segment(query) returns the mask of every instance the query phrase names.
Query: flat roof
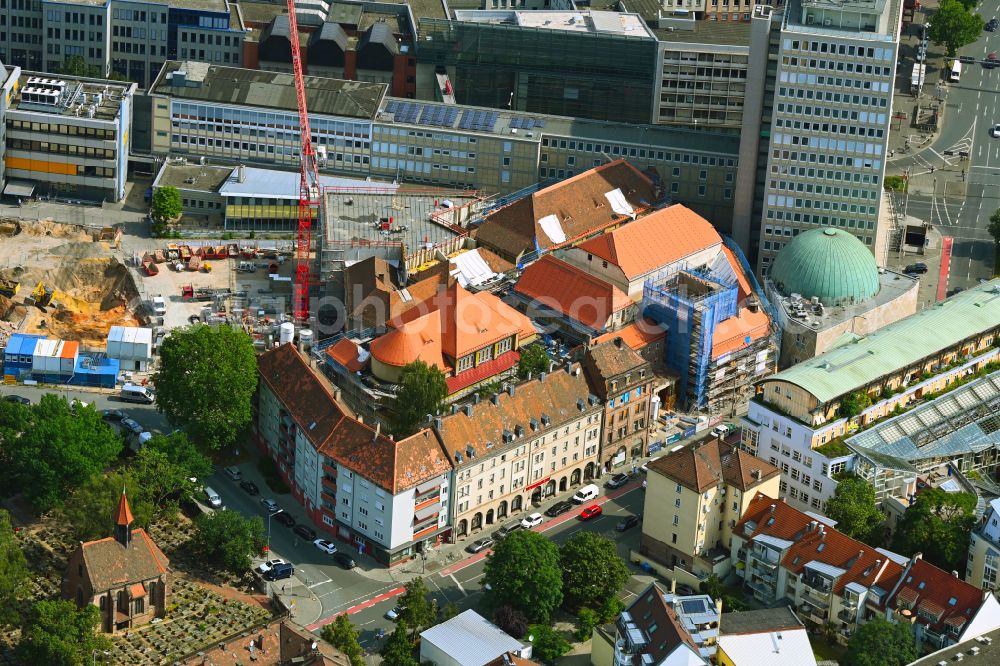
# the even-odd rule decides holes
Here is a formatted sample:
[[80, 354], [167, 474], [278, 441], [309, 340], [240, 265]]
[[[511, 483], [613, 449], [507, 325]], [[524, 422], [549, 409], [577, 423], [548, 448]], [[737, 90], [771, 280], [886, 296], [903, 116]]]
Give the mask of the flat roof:
[[[212, 65], [191, 61], [167, 61], [150, 88], [150, 93], [191, 100], [294, 111], [298, 110], [292, 74]], [[350, 81], [306, 75], [304, 79], [309, 113], [368, 120], [373, 120], [387, 90], [387, 84]], [[172, 75], [179, 70], [185, 71], [185, 85], [173, 85]]]
[[467, 10], [461, 9], [454, 12], [457, 21], [463, 21], [507, 25], [529, 28], [597, 34], [611, 34], [656, 39], [645, 22], [638, 14], [609, 11], [585, 10], [534, 10], [530, 11], [510, 10]]
[[[964, 666], [985, 666], [1000, 662], [1000, 629], [994, 629], [978, 637], [961, 642], [931, 653], [911, 663], [910, 666], [936, 666], [941, 663], [960, 664]], [[957, 655], [962, 655], [962, 661], [957, 660]]]
[[239, 4], [245, 22], [264, 23], [269, 23], [276, 15], [287, 14], [287, 5], [262, 2], [252, 2], [242, 1]]
[[710, 45], [743, 46], [749, 48], [751, 33], [751, 23], [739, 21], [723, 21], [691, 20], [675, 21], [667, 19], [660, 22], [660, 27], [654, 28], [653, 32], [661, 42], [694, 43], [699, 43]]
[[[323, 225], [324, 242], [328, 244], [357, 240], [404, 243], [408, 254], [424, 244], [435, 245], [458, 235], [456, 231], [432, 218], [432, 214], [443, 210], [442, 203], [449, 200], [455, 208], [477, 201], [478, 197], [468, 192], [435, 188], [405, 187], [389, 183], [369, 182], [346, 187], [324, 190], [323, 204], [324, 208]], [[392, 217], [392, 226], [397, 228], [406, 227], [401, 233], [388, 233], [376, 227], [379, 220]]]
[[849, 342], [765, 379], [762, 383], [787, 382], [796, 385], [814, 396], [822, 404], [870, 384], [887, 375], [917, 363], [927, 357], [1000, 325], [1000, 277], [971, 288], [868, 335], [855, 338]]
[[184, 190], [215, 193], [229, 176], [233, 169], [232, 167], [191, 164], [183, 164], [167, 161], [161, 168], [154, 181], [153, 187], [173, 187]]
[[804, 628], [804, 624], [789, 606], [780, 606], [775, 608], [762, 609], [734, 612], [725, 612], [721, 615], [720, 628], [721, 635], [748, 634], [785, 630], [793, 628]]
[[[436, 18], [443, 19], [448, 18], [444, 3], [440, 0], [408, 0], [405, 2], [393, 3], [409, 5], [414, 17], [418, 22], [422, 18]], [[393, 0], [386, 0], [387, 3], [392, 3]]]
[[[300, 176], [298, 171], [291, 171], [257, 168], [245, 166], [242, 171], [242, 182], [239, 167], [228, 167], [229, 172], [219, 188], [219, 194], [228, 197], [238, 196], [271, 199], [297, 199], [299, 194]], [[321, 188], [394, 188], [393, 183], [379, 183], [356, 178], [321, 175], [319, 177]]]
[[[124, 83], [101, 79], [94, 79], [26, 71], [22, 71], [18, 80], [19, 85], [15, 94], [11, 100], [8, 112], [15, 111], [29, 112], [78, 118], [82, 120], [92, 118], [96, 120], [109, 121], [118, 118], [121, 108], [121, 101], [124, 95], [134, 93], [136, 85], [132, 83]], [[31, 97], [33, 90], [58, 91], [59, 96], [51, 95], [52, 103], [46, 103], [39, 101], [26, 101], [26, 96]], [[93, 109], [93, 115], [89, 115], [89, 109]]]

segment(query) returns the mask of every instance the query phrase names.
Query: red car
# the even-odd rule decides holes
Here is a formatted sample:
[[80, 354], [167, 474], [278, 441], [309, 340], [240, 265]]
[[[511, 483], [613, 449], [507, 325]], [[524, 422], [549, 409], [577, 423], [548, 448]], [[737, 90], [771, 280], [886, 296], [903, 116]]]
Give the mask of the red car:
[[579, 516], [580, 520], [589, 520], [596, 517], [602, 515], [603, 511], [601, 506], [597, 505], [593, 505], [586, 508], [581, 512]]

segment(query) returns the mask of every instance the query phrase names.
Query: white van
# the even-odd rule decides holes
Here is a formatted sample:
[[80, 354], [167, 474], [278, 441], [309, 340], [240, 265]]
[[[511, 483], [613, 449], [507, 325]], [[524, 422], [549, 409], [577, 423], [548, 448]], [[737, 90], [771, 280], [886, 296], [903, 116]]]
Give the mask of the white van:
[[206, 486], [204, 492], [206, 498], [210, 506], [217, 509], [222, 507], [223, 504], [221, 498], [218, 493], [211, 488]]
[[950, 82], [959, 82], [962, 71], [962, 63], [957, 59], [952, 62], [949, 78]]
[[572, 502], [576, 504], [580, 504], [584, 502], [589, 501], [597, 497], [599, 493], [599, 489], [597, 485], [592, 484], [588, 484], [579, 489], [575, 495], [571, 499]]
[[144, 386], [126, 383], [122, 388], [119, 396], [121, 400], [146, 404], [153, 404], [155, 400], [154, 393]]

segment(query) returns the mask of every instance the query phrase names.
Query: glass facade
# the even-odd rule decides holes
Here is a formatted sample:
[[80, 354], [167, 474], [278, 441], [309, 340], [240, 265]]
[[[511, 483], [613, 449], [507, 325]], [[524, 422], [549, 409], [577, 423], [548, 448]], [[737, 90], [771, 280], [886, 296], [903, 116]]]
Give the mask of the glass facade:
[[420, 62], [452, 69], [458, 103], [574, 117], [637, 123], [650, 123], [656, 85], [657, 43], [654, 39], [616, 35], [529, 28], [518, 26], [464, 22], [422, 18], [419, 55]]

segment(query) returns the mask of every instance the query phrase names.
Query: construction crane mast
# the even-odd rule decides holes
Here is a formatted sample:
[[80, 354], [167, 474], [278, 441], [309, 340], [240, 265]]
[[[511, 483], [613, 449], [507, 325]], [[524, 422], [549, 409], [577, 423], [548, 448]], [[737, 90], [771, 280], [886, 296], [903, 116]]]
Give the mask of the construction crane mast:
[[320, 188], [317, 159], [312, 145], [304, 83], [300, 45], [295, 6], [295, 0], [287, 0], [290, 34], [292, 61], [300, 126], [301, 143], [300, 164], [300, 187], [299, 192], [295, 282], [293, 292], [293, 311], [296, 322], [303, 323], [309, 319], [309, 292], [311, 268], [311, 229], [314, 209], [318, 212], [320, 201]]

